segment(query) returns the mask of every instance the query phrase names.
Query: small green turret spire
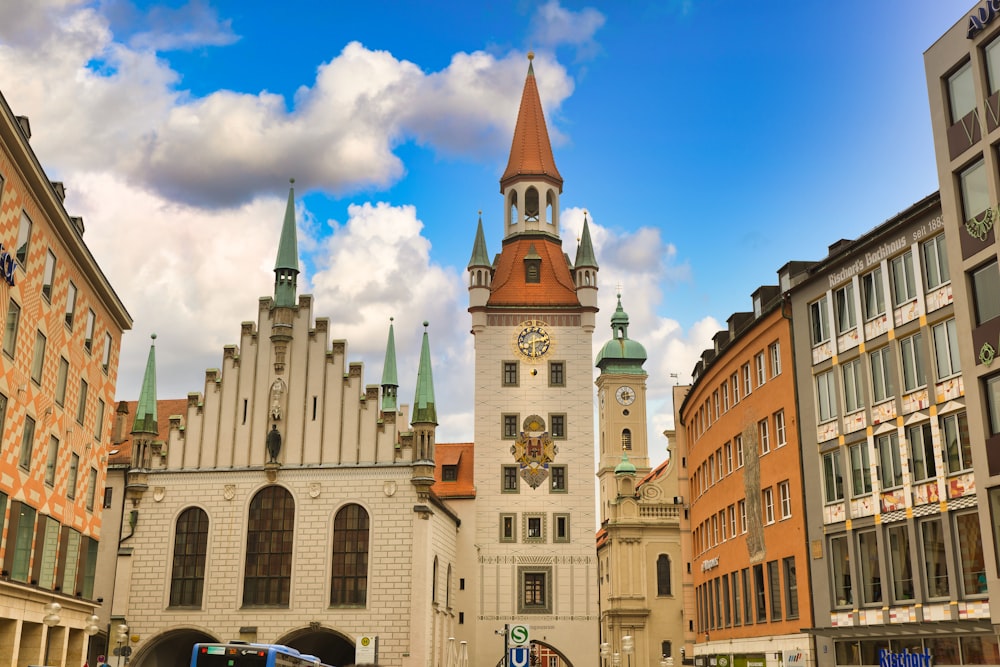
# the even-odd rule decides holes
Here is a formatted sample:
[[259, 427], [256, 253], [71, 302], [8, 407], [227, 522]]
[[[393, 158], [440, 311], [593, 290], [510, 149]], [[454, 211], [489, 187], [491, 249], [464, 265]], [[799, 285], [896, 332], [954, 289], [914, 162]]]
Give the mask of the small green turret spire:
[[489, 257], [485, 240], [481, 216], [482, 212], [480, 210], [477, 231], [475, 237], [472, 255], [468, 265], [469, 269], [480, 267], [490, 267], [491, 263]]
[[575, 268], [584, 267], [588, 267], [599, 268], [596, 259], [589, 230], [589, 226], [586, 212], [580, 240], [577, 250], [576, 257], [574, 264]]
[[622, 455], [622, 459], [615, 469], [615, 476], [621, 476], [628, 475], [635, 476], [637, 471], [636, 466], [628, 459], [627, 451], [623, 448]]
[[390, 324], [386, 348], [381, 385], [383, 390], [382, 403], [382, 408], [383, 412], [394, 412], [397, 408], [397, 397], [398, 385], [393, 323], [394, 318], [390, 317]]
[[429, 341], [427, 329], [429, 323], [425, 321], [423, 324], [425, 328], [420, 355], [412, 419], [411, 424], [437, 424]]
[[280, 237], [274, 271], [275, 275], [274, 302], [275, 306], [284, 307], [294, 307], [296, 303], [297, 277], [299, 270], [298, 266], [297, 239], [294, 193], [294, 179], [291, 179], [285, 215]]
[[[137, 404], [136, 415], [131, 432], [133, 434], [143, 434], [158, 435], [156, 385], [155, 343], [151, 343], [144, 376]], [[154, 342], [156, 337], [155, 333], [150, 336]]]

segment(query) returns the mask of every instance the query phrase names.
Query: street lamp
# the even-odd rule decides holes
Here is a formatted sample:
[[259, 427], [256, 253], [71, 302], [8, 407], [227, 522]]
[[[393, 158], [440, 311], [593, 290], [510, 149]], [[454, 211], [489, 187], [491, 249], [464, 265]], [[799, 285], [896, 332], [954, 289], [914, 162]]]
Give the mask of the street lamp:
[[97, 634], [100, 630], [100, 618], [95, 614], [88, 617], [84, 632], [91, 639], [88, 639], [87, 653], [88, 661], [91, 653], [91, 644], [93, 636]]
[[607, 642], [602, 642], [600, 645], [600, 655], [602, 659], [602, 667], [607, 667], [607, 660], [610, 655], [610, 644]]
[[621, 667], [621, 655], [617, 652], [612, 653], [612, 663], [613, 667]]
[[627, 661], [628, 667], [631, 667], [631, 655], [634, 649], [634, 643], [632, 635], [626, 635], [622, 637], [622, 649], [627, 657]]
[[43, 618], [43, 622], [48, 628], [46, 635], [44, 663], [49, 664], [50, 645], [52, 629], [60, 623], [61, 619], [60, 615], [61, 607], [59, 603], [53, 601], [45, 606], [46, 613]]
[[124, 624], [120, 624], [117, 628], [118, 658], [117, 663], [120, 667], [122, 654], [125, 653], [126, 660], [124, 664], [128, 665], [128, 657], [126, 649], [129, 641], [128, 630], [129, 630], [128, 626]]

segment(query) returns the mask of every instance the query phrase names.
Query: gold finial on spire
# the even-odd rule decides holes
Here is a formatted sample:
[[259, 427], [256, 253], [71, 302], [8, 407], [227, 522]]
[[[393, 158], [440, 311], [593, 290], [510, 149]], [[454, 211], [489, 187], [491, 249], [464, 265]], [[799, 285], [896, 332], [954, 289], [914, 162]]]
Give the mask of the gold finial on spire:
[[295, 179], [294, 178], [290, 178], [290, 184], [294, 185], [295, 181]]
[[528, 54], [527, 55], [528, 60], [531, 61], [534, 59], [534, 54], [533, 50], [529, 50]]

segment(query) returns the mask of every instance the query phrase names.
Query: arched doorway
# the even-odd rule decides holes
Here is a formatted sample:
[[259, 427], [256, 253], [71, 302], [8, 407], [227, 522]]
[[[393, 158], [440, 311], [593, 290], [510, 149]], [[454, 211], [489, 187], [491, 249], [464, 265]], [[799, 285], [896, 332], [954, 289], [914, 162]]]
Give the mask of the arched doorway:
[[[538, 641], [531, 641], [529, 648], [529, 667], [572, 667], [572, 663], [557, 649], [553, 646], [544, 642]], [[504, 655], [497, 663], [497, 667], [505, 667], [506, 661]]]
[[325, 664], [337, 667], [355, 664], [355, 647], [353, 642], [347, 637], [329, 628], [319, 627], [308, 627], [290, 632], [279, 639], [276, 643], [280, 643], [296, 649], [301, 653], [316, 656]]
[[[129, 667], [190, 667], [192, 649], [195, 643], [204, 642], [215, 642], [220, 641], [202, 630], [191, 628], [178, 628], [146, 640], [138, 645], [132, 645], [132, 654], [129, 658], [128, 663]], [[118, 667], [119, 664], [124, 665], [124, 660], [118, 664], [116, 656], [108, 655], [110, 667]]]

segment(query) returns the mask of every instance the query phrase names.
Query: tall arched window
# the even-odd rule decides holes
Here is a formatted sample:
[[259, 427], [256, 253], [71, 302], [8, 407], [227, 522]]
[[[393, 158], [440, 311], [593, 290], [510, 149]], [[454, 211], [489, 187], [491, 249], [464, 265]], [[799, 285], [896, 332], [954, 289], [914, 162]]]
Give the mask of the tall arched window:
[[524, 217], [526, 221], [538, 221], [540, 213], [539, 208], [539, 194], [537, 189], [533, 187], [529, 187], [526, 191], [525, 194]]
[[657, 560], [656, 568], [657, 580], [657, 596], [667, 596], [672, 595], [671, 588], [671, 582], [670, 559], [668, 555], [664, 554], [660, 554]]
[[452, 567], [449, 562], [447, 569], [446, 588], [446, 607], [449, 608], [451, 607], [450, 600], [450, 595], [452, 583]]
[[358, 504], [349, 504], [341, 508], [337, 513], [334, 520], [331, 596], [331, 605], [366, 605], [367, 585], [370, 522], [368, 512]]
[[624, 429], [622, 432], [622, 449], [631, 451], [632, 447], [632, 442], [630, 429]]
[[201, 508], [193, 507], [183, 511], [177, 519], [173, 553], [169, 606], [174, 607], [201, 607], [203, 594], [209, 523], [207, 515]]
[[250, 504], [248, 520], [248, 531], [243, 598], [244, 605], [288, 606], [290, 589], [295, 507], [291, 494], [281, 486], [268, 486], [256, 494]]
[[438, 559], [436, 555], [433, 560], [432, 581], [432, 602], [437, 602]]

